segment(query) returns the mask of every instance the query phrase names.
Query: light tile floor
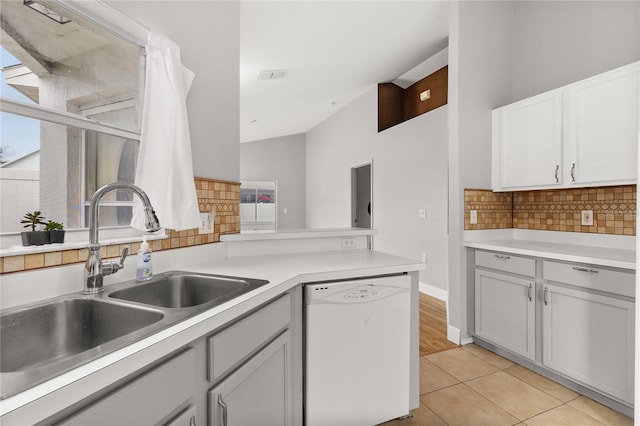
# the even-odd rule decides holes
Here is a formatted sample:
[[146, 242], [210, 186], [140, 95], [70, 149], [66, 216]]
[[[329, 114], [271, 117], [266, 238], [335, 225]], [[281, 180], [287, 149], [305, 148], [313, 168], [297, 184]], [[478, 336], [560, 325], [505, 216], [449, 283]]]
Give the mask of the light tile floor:
[[414, 411], [413, 418], [388, 422], [384, 426], [421, 426], [434, 425], [465, 426], [488, 425], [493, 426], [508, 425], [550, 426], [563, 425], [575, 426], [598, 425], [620, 426], [633, 425], [633, 420], [546, 378], [480, 347], [473, 344], [424, 356], [420, 360], [420, 407]]

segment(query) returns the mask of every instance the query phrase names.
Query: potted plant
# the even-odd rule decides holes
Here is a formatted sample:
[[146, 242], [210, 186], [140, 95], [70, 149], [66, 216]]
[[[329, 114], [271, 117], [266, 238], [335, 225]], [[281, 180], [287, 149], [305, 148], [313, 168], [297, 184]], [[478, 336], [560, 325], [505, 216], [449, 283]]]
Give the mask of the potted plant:
[[24, 228], [31, 228], [31, 231], [25, 231], [21, 232], [22, 242], [23, 246], [38, 245], [43, 245], [48, 243], [48, 233], [42, 230], [36, 230], [37, 225], [45, 225], [44, 218], [39, 211], [25, 213], [23, 220], [20, 221]]
[[52, 220], [49, 220], [45, 225], [45, 229], [49, 234], [49, 243], [64, 243], [64, 239], [65, 233], [63, 224]]

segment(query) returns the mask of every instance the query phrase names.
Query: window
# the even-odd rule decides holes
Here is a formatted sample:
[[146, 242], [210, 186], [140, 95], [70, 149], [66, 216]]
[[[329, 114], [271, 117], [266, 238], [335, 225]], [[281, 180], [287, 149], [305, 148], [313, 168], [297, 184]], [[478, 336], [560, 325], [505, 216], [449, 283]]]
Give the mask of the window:
[[[88, 202], [96, 189], [110, 181], [119, 180], [133, 182], [139, 142], [140, 88], [144, 73], [144, 55], [141, 47], [87, 21], [80, 13], [59, 1], [47, 2], [47, 9], [64, 18], [55, 20], [27, 6], [21, 1], [2, 1], [2, 72], [1, 103], [2, 145], [0, 149], [0, 178], [3, 192], [19, 194], [16, 184], [21, 173], [30, 179], [32, 202], [29, 207], [3, 208], [0, 233], [21, 231], [19, 220], [27, 211], [40, 210], [46, 218], [64, 223], [67, 229], [87, 227], [86, 211]], [[100, 213], [103, 225], [128, 225], [131, 215], [131, 194], [111, 194]]]
[[276, 217], [276, 193], [277, 183], [272, 181], [241, 181], [240, 198], [240, 205], [241, 227], [241, 231], [252, 230], [274, 230], [277, 228]]
[[[92, 131], [84, 130], [83, 135], [82, 148], [84, 152], [84, 164], [82, 185], [85, 207], [82, 218], [82, 227], [88, 227], [88, 211], [91, 198], [96, 190], [110, 182], [117, 181], [134, 183], [135, 171], [137, 161], [139, 141]], [[133, 195], [130, 191], [118, 190], [105, 195], [101, 204], [100, 218], [102, 226], [125, 226], [130, 223], [132, 215]], [[134, 100], [129, 100], [81, 111], [82, 115], [99, 121], [124, 122], [134, 116], [131, 111], [135, 106]]]

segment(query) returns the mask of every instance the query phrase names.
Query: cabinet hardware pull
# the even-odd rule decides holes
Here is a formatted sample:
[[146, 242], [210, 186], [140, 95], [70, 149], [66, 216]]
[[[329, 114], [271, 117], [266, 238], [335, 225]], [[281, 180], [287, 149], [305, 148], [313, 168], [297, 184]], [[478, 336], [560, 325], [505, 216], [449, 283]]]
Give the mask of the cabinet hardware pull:
[[548, 305], [548, 288], [545, 287], [543, 295], [544, 303], [546, 305]]
[[559, 165], [556, 165], [554, 176], [555, 176], [556, 183], [559, 183]]
[[222, 426], [227, 426], [228, 420], [228, 408], [227, 404], [223, 401], [222, 396], [221, 394], [218, 394], [218, 398], [217, 402], [218, 404], [222, 409]]
[[577, 271], [583, 272], [594, 273], [598, 273], [601, 271], [593, 269], [574, 266], [573, 269]]
[[196, 424], [195, 415], [194, 415], [192, 416], [191, 417], [189, 422], [189, 426], [196, 426]]
[[510, 256], [504, 255], [493, 254], [495, 255], [493, 256], [499, 259], [506, 260], [510, 259]]
[[570, 171], [571, 177], [573, 182], [575, 182], [575, 170], [576, 164], [574, 163], [572, 163], [571, 172]]
[[534, 284], [530, 283], [528, 289], [528, 293], [527, 291], [529, 301], [531, 302], [532, 300], [532, 291], [533, 285]]

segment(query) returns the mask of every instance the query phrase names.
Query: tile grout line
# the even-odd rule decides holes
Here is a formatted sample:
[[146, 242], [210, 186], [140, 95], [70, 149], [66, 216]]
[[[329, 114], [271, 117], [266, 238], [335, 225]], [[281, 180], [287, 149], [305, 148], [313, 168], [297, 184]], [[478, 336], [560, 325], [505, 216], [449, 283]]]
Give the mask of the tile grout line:
[[[424, 394], [420, 394], [420, 398], [425, 395], [458, 385], [463, 384], [469, 389], [504, 412], [510, 415], [519, 421], [514, 424], [524, 423], [528, 420], [558, 408], [564, 405], [576, 410], [597, 422], [605, 426], [614, 426], [603, 422], [592, 416], [588, 413], [578, 408], [572, 406], [567, 403], [574, 401], [584, 395], [579, 394], [571, 399], [566, 401], [561, 400], [549, 393], [505, 370], [518, 365], [516, 364], [502, 368], [478, 356], [470, 351], [465, 350], [466, 353], [498, 369], [497, 371], [481, 375], [465, 381], [460, 380], [431, 360], [425, 359], [433, 364], [439, 369], [459, 381], [459, 382], [442, 388], [433, 390]], [[502, 371], [503, 371], [524, 384], [528, 385], [561, 403], [560, 404], [543, 411], [524, 419], [520, 419], [512, 413], [478, 392], [466, 383]], [[439, 416], [427, 405], [421, 401], [419, 402], [427, 407], [439, 418], [447, 425], [450, 425]], [[464, 350], [461, 345], [460, 349]]]

